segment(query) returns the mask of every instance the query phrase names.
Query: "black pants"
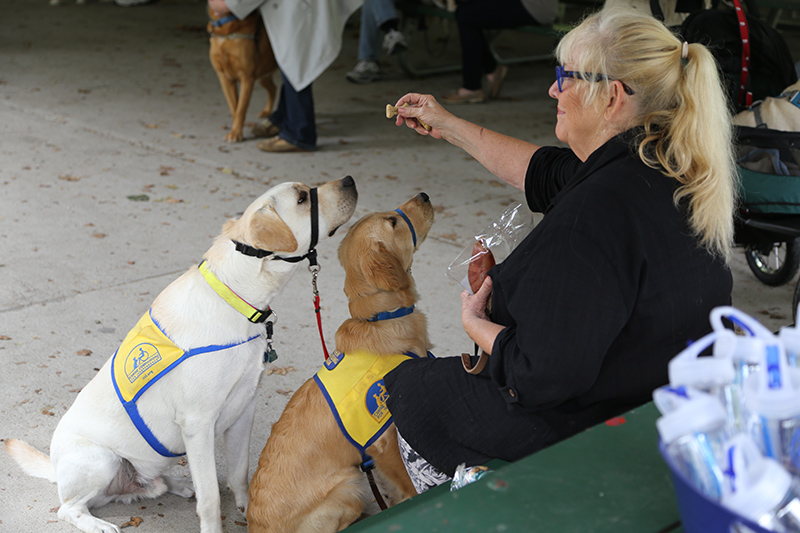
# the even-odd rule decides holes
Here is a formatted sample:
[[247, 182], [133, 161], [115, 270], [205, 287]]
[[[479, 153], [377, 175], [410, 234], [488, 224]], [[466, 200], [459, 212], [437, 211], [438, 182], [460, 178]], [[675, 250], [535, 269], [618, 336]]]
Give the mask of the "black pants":
[[509, 28], [524, 25], [534, 25], [538, 23], [523, 6], [520, 0], [462, 0], [457, 3], [455, 15], [458, 25], [462, 55], [462, 65], [463, 87], [470, 90], [480, 90], [482, 75], [496, 71], [497, 64], [491, 52], [483, 30]]
[[541, 418], [520, 408], [510, 408], [499, 392], [497, 385], [487, 377], [468, 374], [464, 371], [459, 357], [444, 357], [435, 359], [412, 359], [405, 361], [385, 376], [384, 380], [389, 396], [387, 404], [400, 434], [418, 454], [437, 469], [451, 477], [460, 462], [473, 467], [494, 458], [515, 461], [556, 442], [556, 435]]

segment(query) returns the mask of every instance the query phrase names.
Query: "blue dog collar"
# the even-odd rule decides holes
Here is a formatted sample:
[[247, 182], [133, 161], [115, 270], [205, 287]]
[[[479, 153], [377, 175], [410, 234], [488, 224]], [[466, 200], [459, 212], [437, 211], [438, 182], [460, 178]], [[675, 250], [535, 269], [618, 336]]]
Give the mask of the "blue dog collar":
[[239, 19], [234, 15], [232, 14], [226, 16], [210, 23], [215, 27], [220, 27], [228, 23]]
[[415, 231], [413, 225], [408, 217], [400, 208], [394, 210], [403, 218], [403, 219], [407, 224], [411, 232], [414, 248], [417, 244], [417, 240]]

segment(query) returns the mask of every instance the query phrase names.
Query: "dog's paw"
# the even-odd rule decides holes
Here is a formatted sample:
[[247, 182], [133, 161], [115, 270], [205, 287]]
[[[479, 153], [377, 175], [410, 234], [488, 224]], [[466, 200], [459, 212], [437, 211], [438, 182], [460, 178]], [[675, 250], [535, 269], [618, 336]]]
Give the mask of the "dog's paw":
[[243, 135], [242, 131], [230, 131], [225, 137], [225, 141], [228, 143], [235, 143], [243, 141]]
[[195, 494], [192, 483], [190, 478], [181, 476], [163, 476], [167, 486], [168, 492], [188, 499], [194, 496]]

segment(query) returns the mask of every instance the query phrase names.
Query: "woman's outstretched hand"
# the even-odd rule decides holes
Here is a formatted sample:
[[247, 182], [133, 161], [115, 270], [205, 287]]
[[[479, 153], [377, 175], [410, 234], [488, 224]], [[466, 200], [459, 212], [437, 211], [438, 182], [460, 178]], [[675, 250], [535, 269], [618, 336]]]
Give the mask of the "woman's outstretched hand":
[[[397, 112], [396, 125], [401, 126], [405, 123], [410, 128], [422, 135], [430, 135], [437, 139], [443, 138], [447, 122], [453, 115], [446, 111], [435, 99], [432, 95], [424, 95], [416, 93], [409, 93], [404, 96], [395, 104], [398, 108]], [[430, 131], [426, 130], [420, 123], [420, 121], [430, 126]], [[407, 107], [400, 107], [407, 103]]]

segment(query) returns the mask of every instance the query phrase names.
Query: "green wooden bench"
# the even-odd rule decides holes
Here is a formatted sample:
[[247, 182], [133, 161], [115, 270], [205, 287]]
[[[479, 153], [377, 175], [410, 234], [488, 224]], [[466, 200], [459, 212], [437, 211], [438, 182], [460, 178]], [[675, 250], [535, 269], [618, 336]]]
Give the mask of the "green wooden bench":
[[478, 481], [455, 492], [449, 492], [449, 482], [351, 526], [347, 533], [412, 532], [493, 532], [570, 533], [669, 533], [682, 531], [670, 473], [658, 450], [658, 438], [655, 421], [660, 414], [651, 403], [624, 414], [622, 425], [602, 424], [549, 448], [514, 463], [493, 462], [488, 465], [494, 469]]
[[[542, 36], [552, 39], [553, 47], [561, 37], [571, 29], [572, 25], [564, 22], [558, 22], [551, 25], [523, 25], [505, 30], [495, 30], [487, 31], [491, 51], [497, 62], [504, 65], [534, 61], [549, 60], [553, 58], [552, 49], [544, 53], [533, 54], [511, 57], [502, 57], [493, 45], [496, 37], [503, 31], [510, 31]], [[411, 0], [402, 0], [395, 3], [406, 24], [411, 19], [435, 18], [445, 21], [454, 21], [456, 17], [453, 13], [435, 6]], [[421, 66], [412, 62], [413, 51], [407, 51], [399, 55], [399, 62], [401, 67], [410, 77], [419, 78], [435, 74], [451, 73], [461, 70], [460, 61], [436, 66]], [[593, 0], [573, 0], [569, 2], [563, 2], [559, 4], [559, 21], [564, 20], [567, 5], [597, 6]]]

